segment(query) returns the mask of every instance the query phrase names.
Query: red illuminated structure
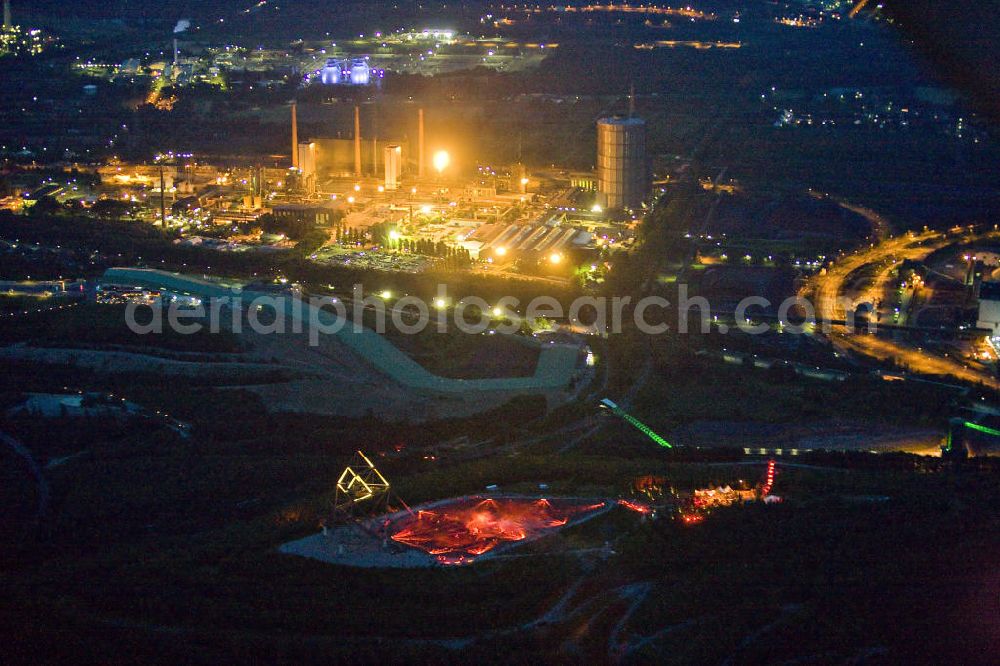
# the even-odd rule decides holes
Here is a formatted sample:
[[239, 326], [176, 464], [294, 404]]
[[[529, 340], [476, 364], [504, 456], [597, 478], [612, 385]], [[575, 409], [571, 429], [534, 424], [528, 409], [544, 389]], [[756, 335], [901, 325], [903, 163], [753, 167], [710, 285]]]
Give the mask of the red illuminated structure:
[[605, 507], [606, 503], [584, 504], [567, 500], [554, 500], [523, 498], [485, 498], [475, 497], [462, 500], [434, 510], [422, 510], [411, 516], [406, 516], [394, 526], [395, 533], [390, 537], [397, 542], [420, 549], [436, 557], [443, 563], [465, 562], [490, 551], [503, 543], [527, 540], [539, 536], [547, 531], [564, 526], [571, 520]]
[[775, 476], [776, 461], [772, 459], [768, 463], [765, 482], [760, 493], [762, 498], [768, 496], [772, 490]]
[[625, 499], [618, 499], [618, 503], [625, 508], [643, 515], [651, 515], [653, 512], [653, 508], [645, 503], [633, 500]]
[[763, 501], [767, 503], [780, 501], [779, 497], [770, 495], [775, 483], [776, 470], [776, 463], [773, 459], [768, 461], [764, 480], [754, 488], [735, 489], [728, 485], [693, 490], [690, 499], [679, 511], [679, 515], [683, 524], [697, 524], [704, 520], [706, 513], [716, 508], [725, 507], [756, 501]]

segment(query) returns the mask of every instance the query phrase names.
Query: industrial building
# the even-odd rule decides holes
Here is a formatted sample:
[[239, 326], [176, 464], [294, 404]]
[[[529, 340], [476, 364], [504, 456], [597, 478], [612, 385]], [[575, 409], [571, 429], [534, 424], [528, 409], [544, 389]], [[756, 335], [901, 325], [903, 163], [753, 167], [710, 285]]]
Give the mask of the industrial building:
[[410, 156], [409, 142], [390, 138], [382, 139], [378, 137], [364, 138], [361, 131], [360, 108], [355, 106], [353, 138], [318, 137], [299, 142], [296, 111], [293, 103], [292, 114], [293, 167], [299, 168], [307, 190], [315, 191], [319, 184], [338, 177], [357, 177], [368, 176], [383, 177], [385, 189], [397, 190], [407, 162], [417, 161], [417, 175], [423, 175], [423, 110], [418, 111], [418, 140], [421, 148], [417, 156]]
[[539, 255], [563, 252], [584, 247], [592, 240], [593, 236], [589, 233], [576, 228], [549, 224], [483, 224], [468, 236], [467, 243], [463, 246], [476, 256], [487, 253], [497, 256], [525, 255], [530, 254]]
[[613, 117], [597, 120], [597, 188], [604, 205], [611, 209], [637, 208], [648, 195], [650, 185], [649, 167], [646, 154], [646, 129], [644, 120], [632, 117]]
[[386, 190], [397, 190], [402, 171], [402, 147], [399, 145], [387, 145], [384, 150], [384, 166], [385, 172], [384, 183]]
[[296, 223], [304, 225], [328, 226], [334, 222], [340, 209], [339, 205], [333, 202], [321, 202], [317, 203], [285, 203], [273, 205], [273, 214], [275, 218], [282, 221]]
[[304, 180], [314, 177], [319, 184], [332, 178], [352, 176], [382, 176], [388, 154], [387, 147], [392, 146], [394, 150], [392, 158], [397, 165], [397, 185], [408, 143], [395, 140], [390, 142], [377, 139], [367, 139], [361, 140], [317, 137], [309, 141], [299, 143], [298, 152], [298, 161]]
[[980, 287], [978, 309], [977, 328], [990, 330], [990, 338], [1000, 338], [1000, 282], [984, 281]]

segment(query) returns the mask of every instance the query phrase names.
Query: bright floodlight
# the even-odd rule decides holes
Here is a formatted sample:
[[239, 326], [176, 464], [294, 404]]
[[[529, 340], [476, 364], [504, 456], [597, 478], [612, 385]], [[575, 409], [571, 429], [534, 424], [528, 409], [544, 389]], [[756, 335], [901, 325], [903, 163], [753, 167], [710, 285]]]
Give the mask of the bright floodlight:
[[397, 240], [400, 238], [400, 234], [397, 230], [393, 229], [394, 230], [390, 230], [388, 235], [390, 240]]
[[434, 300], [434, 304], [435, 308], [439, 309], [443, 309], [446, 305], [446, 303], [445, 299], [441, 298], [437, 298]]
[[354, 190], [355, 192], [359, 192], [361, 189], [361, 188], [360, 184], [355, 184], [354, 186]]
[[562, 260], [563, 256], [559, 253], [554, 253], [550, 255], [550, 259], [551, 263], [555, 264], [559, 264]]
[[433, 154], [432, 162], [435, 169], [439, 174], [450, 165], [450, 156], [448, 152], [444, 150], [439, 150]]
[[392, 296], [392, 292], [388, 290], [383, 290], [380, 295], [383, 299], [387, 300], [391, 298]]
[[523, 178], [521, 178], [520, 183], [523, 185], [528, 185], [530, 181], [529, 178], [525, 177]]
[[507, 249], [505, 247], [501, 246], [496, 248], [495, 252], [497, 256], [503, 256], [507, 253]]
[[602, 207], [598, 204], [594, 204], [591, 209], [591, 211], [595, 213], [599, 213], [603, 212], [603, 211]]
[[492, 313], [494, 317], [500, 317], [503, 313], [503, 311], [501, 307], [497, 306], [492, 309]]

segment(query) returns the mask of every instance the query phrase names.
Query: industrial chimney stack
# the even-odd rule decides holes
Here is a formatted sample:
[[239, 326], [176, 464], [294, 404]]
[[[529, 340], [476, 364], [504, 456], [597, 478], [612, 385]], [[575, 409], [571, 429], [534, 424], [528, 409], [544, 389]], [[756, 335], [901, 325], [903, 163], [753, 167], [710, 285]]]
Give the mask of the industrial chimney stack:
[[299, 168], [298, 149], [297, 114], [297, 103], [293, 100], [291, 103], [291, 131], [292, 153], [292, 168]]
[[354, 151], [355, 177], [362, 177], [361, 144], [360, 113], [359, 106], [355, 106], [354, 111]]
[[11, 4], [10, 0], [3, 0], [3, 28], [8, 31], [12, 26]]
[[425, 141], [424, 118], [424, 111], [421, 107], [418, 111], [418, 177], [422, 179], [425, 175]]

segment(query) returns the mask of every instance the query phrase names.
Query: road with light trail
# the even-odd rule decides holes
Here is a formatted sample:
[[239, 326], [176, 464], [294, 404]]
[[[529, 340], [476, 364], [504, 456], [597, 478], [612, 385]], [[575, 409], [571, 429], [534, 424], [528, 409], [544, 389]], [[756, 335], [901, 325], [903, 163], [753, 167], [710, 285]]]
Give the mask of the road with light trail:
[[[891, 238], [855, 253], [838, 258], [828, 269], [825, 275], [817, 275], [804, 286], [801, 295], [814, 294], [817, 319], [824, 320], [845, 320], [848, 314], [844, 303], [863, 302], [873, 295], [880, 298], [894, 266], [904, 260], [923, 260], [933, 252], [960, 240], [940, 233], [930, 231], [919, 234], [910, 233]], [[845, 326], [835, 326], [827, 332], [827, 336], [838, 350], [852, 352], [880, 360], [894, 360], [915, 373], [948, 376], [967, 382], [1000, 388], [1000, 383], [992, 374], [978, 370], [953, 357], [937, 355], [923, 349], [873, 335], [851, 334]], [[845, 298], [846, 283], [850, 276], [866, 265], [884, 265], [874, 279], [872, 287], [859, 299]]]

